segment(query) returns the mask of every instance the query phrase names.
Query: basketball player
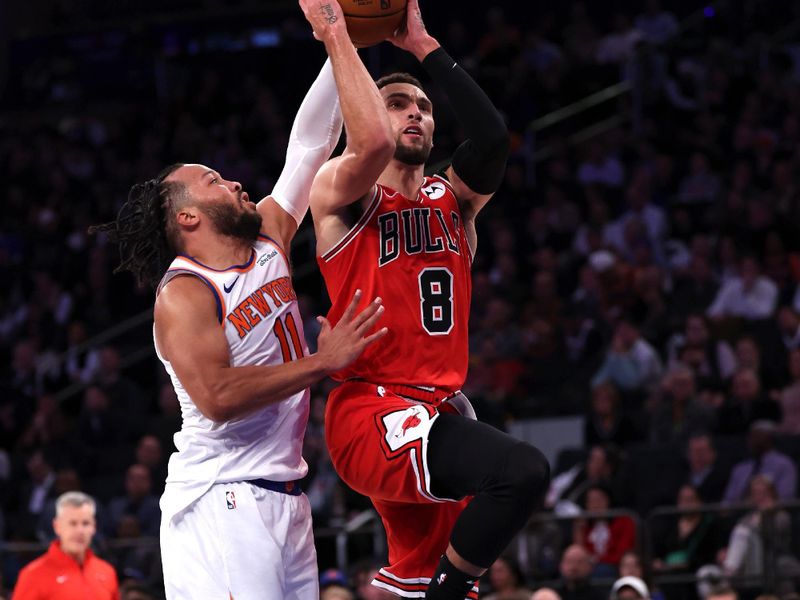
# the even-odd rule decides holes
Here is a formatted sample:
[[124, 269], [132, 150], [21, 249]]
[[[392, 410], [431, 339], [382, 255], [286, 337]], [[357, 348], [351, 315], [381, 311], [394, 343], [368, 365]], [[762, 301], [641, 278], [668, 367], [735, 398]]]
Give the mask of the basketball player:
[[549, 466], [540, 451], [476, 420], [467, 399], [458, 392], [466, 376], [468, 357], [468, 320], [471, 289], [470, 267], [476, 246], [475, 218], [502, 181], [509, 142], [504, 122], [485, 94], [425, 30], [417, 0], [409, 0], [406, 24], [389, 41], [414, 54], [447, 95], [468, 139], [459, 147], [444, 174], [426, 178], [423, 172], [432, 144], [434, 125], [431, 102], [417, 81], [407, 74], [394, 74], [378, 80], [382, 112], [369, 94], [350, 106], [350, 98], [340, 98], [349, 135], [363, 120], [371, 123], [374, 135], [384, 135], [387, 125], [397, 148], [392, 158], [354, 165], [350, 148], [319, 170], [310, 195], [317, 239], [318, 259], [333, 305], [328, 317], [333, 323], [343, 316], [356, 287], [384, 298], [390, 332], [381, 344], [368, 348], [354, 363], [334, 375], [342, 383], [331, 393], [326, 409], [326, 439], [335, 468], [346, 483], [372, 500], [386, 527], [390, 560], [372, 583], [397, 596], [432, 600], [478, 598], [476, 581], [492, 564], [542, 501], [549, 481]]
[[[345, 316], [333, 327], [323, 318], [317, 354], [308, 356], [287, 256], [291, 241], [308, 207], [308, 193], [315, 173], [329, 156], [340, 134], [341, 121], [334, 76], [348, 102], [375, 88], [346, 33], [338, 4], [320, 0], [299, 0], [331, 57], [306, 97], [294, 122], [286, 165], [272, 194], [254, 206], [239, 184], [200, 164], [180, 164], [168, 168], [154, 179], [134, 186], [116, 222], [103, 227], [120, 242], [123, 263], [142, 279], [159, 279], [154, 312], [154, 344], [180, 400], [184, 424], [174, 440], [178, 451], [170, 459], [167, 483], [162, 500], [161, 548], [166, 592], [169, 599], [212, 598], [318, 600], [319, 591], [309, 503], [296, 482], [308, 472], [300, 450], [309, 410], [309, 385], [349, 364], [370, 344], [386, 334], [385, 328], [369, 335], [383, 311], [378, 298], [356, 315], [361, 293], [356, 291]], [[342, 27], [322, 27], [332, 17]], [[166, 256], [172, 261], [164, 274], [161, 262]]]

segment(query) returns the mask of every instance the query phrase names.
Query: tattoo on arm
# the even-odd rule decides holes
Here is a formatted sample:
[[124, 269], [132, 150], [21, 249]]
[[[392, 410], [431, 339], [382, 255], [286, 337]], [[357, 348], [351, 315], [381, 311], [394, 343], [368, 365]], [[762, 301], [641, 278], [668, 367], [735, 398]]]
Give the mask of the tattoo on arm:
[[334, 24], [338, 19], [333, 10], [330, 3], [322, 5], [321, 12], [329, 24]]

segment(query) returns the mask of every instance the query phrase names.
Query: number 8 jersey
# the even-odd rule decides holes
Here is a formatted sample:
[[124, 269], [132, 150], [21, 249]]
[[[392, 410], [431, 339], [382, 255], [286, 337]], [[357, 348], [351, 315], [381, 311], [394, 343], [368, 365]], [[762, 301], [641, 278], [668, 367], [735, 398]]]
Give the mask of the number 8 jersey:
[[378, 325], [389, 327], [388, 335], [368, 348], [355, 363], [333, 375], [336, 380], [361, 379], [378, 384], [408, 385], [453, 392], [460, 389], [466, 376], [468, 363], [468, 326], [471, 291], [471, 269], [472, 257], [455, 195], [448, 181], [441, 176], [426, 177], [417, 198], [410, 199], [386, 186], [377, 185], [367, 209], [348, 234], [318, 260], [332, 303], [328, 317], [332, 325], [338, 321], [358, 288], [363, 290], [361, 309], [377, 296], [381, 297], [386, 310]]

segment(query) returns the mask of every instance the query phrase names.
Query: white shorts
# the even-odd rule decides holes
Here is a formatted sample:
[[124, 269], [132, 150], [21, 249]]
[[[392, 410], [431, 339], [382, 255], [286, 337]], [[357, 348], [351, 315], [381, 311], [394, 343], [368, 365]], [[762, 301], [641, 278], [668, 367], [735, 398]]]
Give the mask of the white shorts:
[[311, 508], [305, 494], [295, 496], [266, 490], [244, 482], [229, 484], [215, 484], [200, 498], [176, 516], [162, 520], [160, 538], [166, 595], [168, 600], [278, 600], [319, 600], [318, 572], [312, 530]]

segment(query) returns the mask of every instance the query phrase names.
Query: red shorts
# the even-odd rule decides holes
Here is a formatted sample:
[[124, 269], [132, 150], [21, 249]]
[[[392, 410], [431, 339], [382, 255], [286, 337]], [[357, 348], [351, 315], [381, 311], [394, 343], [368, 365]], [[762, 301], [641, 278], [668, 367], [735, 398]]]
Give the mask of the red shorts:
[[[452, 527], [469, 499], [437, 498], [430, 489], [430, 475], [427, 465], [428, 434], [440, 411], [458, 412], [446, 403], [438, 405], [411, 401], [374, 384], [362, 382], [345, 382], [330, 394], [326, 408], [325, 423], [326, 440], [334, 467], [341, 478], [353, 489], [371, 499], [384, 524], [389, 550], [389, 565], [381, 569], [372, 584], [407, 598], [424, 598], [431, 577], [448, 545]], [[477, 584], [466, 598], [477, 599], [478, 590]]]

